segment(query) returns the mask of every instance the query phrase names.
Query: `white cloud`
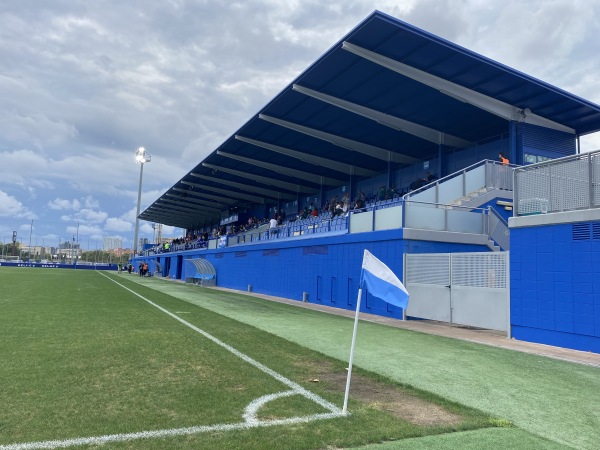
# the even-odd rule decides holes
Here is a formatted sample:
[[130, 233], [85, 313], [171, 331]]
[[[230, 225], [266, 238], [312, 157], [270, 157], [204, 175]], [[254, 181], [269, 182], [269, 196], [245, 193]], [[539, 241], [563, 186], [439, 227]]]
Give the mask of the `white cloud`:
[[96, 200], [91, 196], [87, 196], [84, 201], [85, 208], [90, 209], [99, 208], [100, 205], [98, 201]]
[[124, 232], [131, 231], [133, 227], [132, 223], [125, 220], [119, 218], [111, 217], [106, 220], [105, 230], [110, 231]]
[[63, 199], [57, 197], [53, 200], [48, 202], [47, 205], [50, 209], [57, 210], [79, 210], [81, 206], [80, 202], [76, 199], [71, 200]]
[[163, 236], [172, 237], [182, 237], [185, 231], [180, 228], [165, 225], [165, 226], [162, 227], [162, 232]]
[[80, 226], [74, 225], [70, 225], [66, 227], [66, 232], [72, 235], [79, 236], [80, 240], [84, 236], [93, 236], [91, 235], [103, 236], [102, 229], [96, 226], [84, 225], [78, 225]]
[[38, 217], [26, 208], [23, 204], [14, 197], [9, 195], [5, 192], [0, 190], [0, 217], [6, 217], [18, 219], [24, 218], [27, 219], [34, 219]]
[[140, 229], [139, 227], [140, 232], [150, 235], [154, 235], [153, 234], [155, 230], [151, 227], [153, 226], [147, 222], [145, 222], [140, 224]]
[[89, 209], [82, 209], [75, 215], [74, 220], [78, 220], [83, 222], [96, 223], [102, 223], [107, 219], [108, 215], [106, 212], [100, 211], [96, 211]]
[[[124, 229], [135, 222], [139, 168], [133, 160], [134, 148], [144, 144], [152, 155], [152, 162], [144, 167], [142, 211], [234, 132], [306, 67], [375, 9], [380, 10], [590, 100], [600, 103], [600, 39], [600, 3], [565, 0], [458, 0], [355, 0], [348, 2], [323, 2], [319, 0], [255, 0], [248, 2], [148, 2], [142, 10], [137, 2], [47, 2], [43, 10], [22, 2], [4, 2], [0, 30], [0, 165], [0, 213], [28, 219], [35, 212], [61, 230], [40, 230], [40, 234], [61, 234], [66, 222], [88, 224], [93, 236], [102, 236], [102, 230]], [[600, 149], [600, 138], [595, 135], [582, 137], [582, 149]], [[163, 228], [164, 235], [180, 236], [181, 230]]]

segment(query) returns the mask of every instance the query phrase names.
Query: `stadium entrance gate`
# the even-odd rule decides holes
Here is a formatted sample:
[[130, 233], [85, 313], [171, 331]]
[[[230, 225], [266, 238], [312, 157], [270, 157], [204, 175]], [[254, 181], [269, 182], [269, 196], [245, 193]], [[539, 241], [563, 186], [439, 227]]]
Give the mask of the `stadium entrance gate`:
[[509, 290], [509, 252], [479, 252], [476, 253], [405, 254], [405, 285], [410, 295], [410, 299], [406, 312], [407, 316], [481, 328], [503, 331], [510, 337]]

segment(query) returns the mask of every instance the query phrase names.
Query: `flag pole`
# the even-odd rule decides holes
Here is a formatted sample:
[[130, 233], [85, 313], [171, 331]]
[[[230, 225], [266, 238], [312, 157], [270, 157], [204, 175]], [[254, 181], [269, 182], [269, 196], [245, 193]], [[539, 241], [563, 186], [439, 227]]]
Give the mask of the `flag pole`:
[[352, 371], [354, 350], [357, 331], [358, 320], [360, 308], [361, 299], [362, 295], [362, 287], [360, 287], [358, 291], [357, 303], [353, 333], [350, 353], [347, 380], [346, 384], [344, 402], [342, 412], [343, 416], [347, 414], [347, 406], [349, 394], [350, 383]]

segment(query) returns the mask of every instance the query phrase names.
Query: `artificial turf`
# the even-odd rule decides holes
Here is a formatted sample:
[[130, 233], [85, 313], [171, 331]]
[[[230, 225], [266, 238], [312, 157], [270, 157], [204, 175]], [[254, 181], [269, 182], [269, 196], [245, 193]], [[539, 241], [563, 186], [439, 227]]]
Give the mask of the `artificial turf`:
[[[534, 355], [400, 329], [362, 321], [359, 325], [355, 363], [359, 367], [380, 374], [402, 384], [406, 384], [511, 421], [521, 429], [555, 442], [576, 448], [597, 449], [600, 441], [600, 369]], [[239, 294], [211, 290], [158, 279], [135, 279], [135, 281], [211, 310], [223, 314], [332, 357], [343, 360], [348, 358], [353, 321], [346, 318]]]

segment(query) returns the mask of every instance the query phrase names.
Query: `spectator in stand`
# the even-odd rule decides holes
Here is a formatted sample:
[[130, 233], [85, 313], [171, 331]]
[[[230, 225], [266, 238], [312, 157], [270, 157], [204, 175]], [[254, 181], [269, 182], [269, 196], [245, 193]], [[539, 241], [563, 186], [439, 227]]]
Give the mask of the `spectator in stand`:
[[364, 199], [359, 196], [356, 200], [354, 205], [354, 209], [355, 211], [360, 210], [364, 210], [362, 209], [366, 206], [365, 205]]
[[428, 182], [423, 178], [419, 178], [410, 184], [410, 190], [415, 190], [420, 188], [424, 186]]
[[270, 219], [269, 224], [269, 234], [272, 235], [276, 234], [278, 225], [277, 221], [273, 215], [273, 218]]
[[342, 201], [341, 199], [343, 213], [345, 213], [349, 211], [350, 207], [350, 201], [349, 194], [347, 191], [342, 198]]
[[500, 152], [498, 156], [499, 156], [500, 162], [504, 165], [509, 165], [510, 163], [508, 158], [501, 152]]
[[388, 200], [392, 200], [394, 197], [396, 192], [394, 186], [390, 187], [386, 192], [385, 199]]
[[382, 185], [379, 189], [378, 191], [377, 198], [378, 201], [382, 201], [385, 200], [387, 190], [385, 185]]
[[341, 215], [340, 216], [344, 214], [343, 209], [342, 203], [338, 201], [333, 209], [331, 217], [332, 219], [339, 215]]
[[330, 209], [332, 213], [335, 209], [336, 204], [337, 206], [338, 201], [338, 197], [336, 194], [331, 201], [330, 204]]
[[319, 214], [318, 210], [316, 206], [313, 206], [313, 208], [310, 213], [312, 217], [317, 217]]
[[309, 217], [310, 213], [308, 206], [305, 206], [302, 211], [301, 210], [300, 217], [301, 219], [305, 219]]
[[325, 213], [329, 212], [330, 210], [330, 205], [329, 201], [325, 201], [325, 203], [322, 208], [322, 212]]

